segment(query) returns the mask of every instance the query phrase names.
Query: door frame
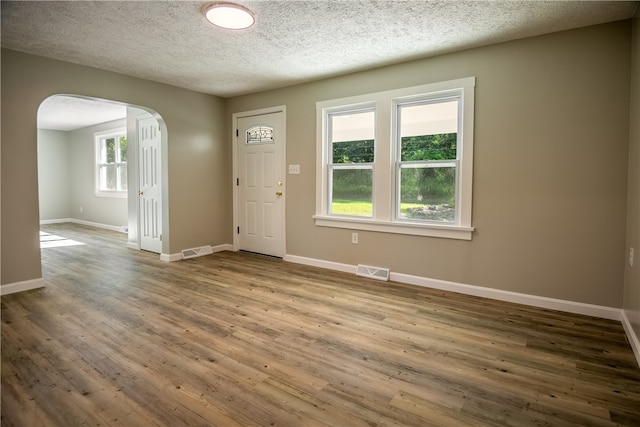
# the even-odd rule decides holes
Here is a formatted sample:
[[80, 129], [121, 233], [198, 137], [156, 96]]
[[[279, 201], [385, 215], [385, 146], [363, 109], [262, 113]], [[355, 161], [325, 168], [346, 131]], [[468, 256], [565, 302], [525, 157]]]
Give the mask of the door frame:
[[[284, 177], [285, 183], [284, 187], [287, 192], [286, 173], [287, 169], [286, 160], [286, 121], [287, 117], [286, 112], [286, 105], [276, 106], [236, 113], [232, 113], [232, 127], [231, 131], [232, 151], [232, 180], [231, 184], [233, 189], [233, 251], [239, 251], [240, 241], [237, 231], [240, 223], [238, 216], [239, 212], [239, 189], [237, 184], [238, 174], [238, 138], [236, 130], [238, 129], [238, 119], [243, 118], [274, 113], [283, 113], [282, 151], [281, 174]], [[286, 202], [287, 198], [285, 193], [283, 210], [281, 228], [282, 232], [283, 258], [286, 256]]]

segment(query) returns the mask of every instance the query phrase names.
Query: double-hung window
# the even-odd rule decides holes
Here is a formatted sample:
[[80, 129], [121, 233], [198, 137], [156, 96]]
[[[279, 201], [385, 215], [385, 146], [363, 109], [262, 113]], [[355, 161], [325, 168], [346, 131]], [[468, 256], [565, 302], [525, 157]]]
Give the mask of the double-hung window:
[[449, 224], [454, 224], [456, 220], [456, 186], [458, 166], [457, 146], [459, 122], [460, 95], [440, 96], [397, 104], [396, 109], [397, 134], [395, 136], [396, 174], [395, 178], [397, 183], [395, 203], [395, 215], [396, 219]]
[[116, 129], [110, 131], [95, 133], [96, 161], [95, 166], [96, 174], [96, 194], [103, 196], [126, 197], [127, 191], [127, 144], [126, 129]]
[[353, 109], [349, 108], [345, 110], [336, 110], [328, 113], [328, 157], [328, 176], [330, 197], [329, 211], [331, 215], [340, 216], [372, 217], [373, 187], [373, 168], [375, 156], [375, 112], [372, 108], [360, 109]]
[[323, 226], [471, 240], [471, 205], [473, 145], [473, 112], [475, 77], [317, 103], [317, 131], [316, 224]]

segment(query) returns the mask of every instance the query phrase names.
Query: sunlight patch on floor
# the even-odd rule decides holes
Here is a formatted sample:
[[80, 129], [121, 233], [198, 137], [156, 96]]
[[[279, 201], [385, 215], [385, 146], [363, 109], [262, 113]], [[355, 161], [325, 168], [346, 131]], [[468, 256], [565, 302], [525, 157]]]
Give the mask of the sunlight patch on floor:
[[68, 246], [84, 245], [84, 243], [58, 236], [54, 235], [41, 231], [40, 232], [40, 247], [43, 248], [61, 247]]

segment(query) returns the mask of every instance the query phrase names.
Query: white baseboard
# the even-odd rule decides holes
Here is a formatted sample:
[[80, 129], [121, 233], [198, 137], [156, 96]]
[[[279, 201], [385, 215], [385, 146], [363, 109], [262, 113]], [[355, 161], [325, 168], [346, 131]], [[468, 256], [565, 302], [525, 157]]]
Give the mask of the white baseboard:
[[621, 310], [616, 308], [589, 304], [520, 293], [484, 287], [416, 276], [392, 272], [390, 277], [393, 281], [464, 294], [537, 307], [602, 318], [621, 321]]
[[[621, 310], [616, 308], [595, 305], [513, 292], [466, 284], [391, 272], [390, 280], [398, 282], [481, 297], [497, 300], [522, 304], [536, 307], [556, 310], [573, 313], [620, 321], [622, 320]], [[351, 273], [355, 273], [357, 266], [297, 256], [287, 255], [283, 258], [286, 261]]]
[[233, 245], [231, 244], [222, 244], [220, 245], [212, 246], [213, 253], [224, 251], [233, 251], [234, 249]]
[[640, 367], [640, 342], [624, 310], [621, 310], [622, 314], [622, 318], [621, 321], [630, 344], [634, 354], [639, 367]]
[[105, 229], [113, 231], [127, 233], [123, 230], [123, 226], [116, 226], [88, 221], [72, 218], [61, 218], [63, 219], [41, 220], [39, 224], [45, 224], [68, 223], [73, 223], [92, 227], [97, 228]]
[[[625, 313], [622, 309], [557, 299], [490, 288], [405, 274], [391, 272], [390, 280], [403, 283], [475, 296], [536, 307], [614, 320], [621, 322], [638, 364], [640, 367], [640, 343]], [[355, 274], [357, 266], [310, 258], [292, 255], [285, 255], [284, 260], [290, 262]]]
[[44, 281], [42, 278], [8, 284], [0, 286], [0, 295], [8, 295], [14, 293], [26, 291], [41, 288], [45, 286]]
[[40, 223], [41, 225], [46, 224], [52, 224], [63, 223], [72, 222], [74, 221], [70, 218], [61, 218], [57, 219], [41, 220], [40, 219]]
[[317, 259], [298, 256], [292, 255], [285, 255], [283, 259], [285, 261], [306, 265], [338, 271], [356, 274], [357, 266], [347, 264], [339, 263]]
[[182, 260], [182, 253], [176, 253], [172, 254], [161, 254], [160, 256], [160, 260], [162, 261], [169, 262], [173, 262], [177, 261]]

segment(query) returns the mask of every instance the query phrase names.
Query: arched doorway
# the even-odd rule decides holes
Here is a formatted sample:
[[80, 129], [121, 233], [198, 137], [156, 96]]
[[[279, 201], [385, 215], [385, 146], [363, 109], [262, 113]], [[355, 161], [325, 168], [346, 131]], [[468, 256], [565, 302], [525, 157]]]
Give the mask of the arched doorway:
[[164, 185], [166, 172], [161, 163], [165, 152], [167, 134], [164, 122], [158, 114], [150, 109], [109, 100], [91, 98], [75, 95], [60, 94], [52, 96], [43, 101], [38, 112], [38, 162], [40, 217], [41, 223], [74, 222], [127, 233], [127, 246], [163, 254], [163, 242], [168, 240], [168, 228], [163, 220], [164, 204], [167, 199]]

